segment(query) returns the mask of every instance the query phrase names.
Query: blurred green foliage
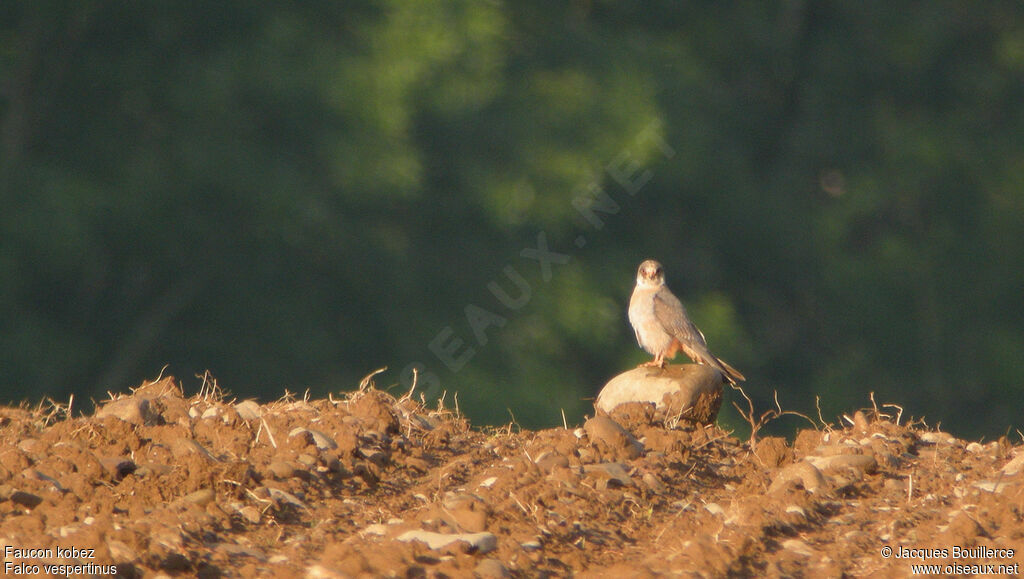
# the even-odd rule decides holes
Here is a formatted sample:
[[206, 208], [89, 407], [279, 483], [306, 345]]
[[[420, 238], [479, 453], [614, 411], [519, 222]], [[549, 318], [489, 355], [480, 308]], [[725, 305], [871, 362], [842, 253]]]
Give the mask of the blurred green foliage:
[[0, 7], [0, 385], [5, 399], [104, 395], [168, 370], [185, 379], [208, 368], [235, 395], [277, 397], [284, 388], [322, 393], [351, 388], [373, 368], [391, 366], [377, 383], [409, 389], [415, 365], [420, 392], [458, 405], [477, 423], [561, 424], [561, 410], [577, 422], [605, 379], [647, 358], [636, 346], [624, 314], [637, 263], [657, 257], [716, 353], [748, 375], [747, 391], [764, 407], [776, 388], [785, 407], [813, 414], [816, 395], [827, 419], [869, 404], [868, 392], [962, 433], [996, 435], [1021, 424], [1024, 376], [1024, 6], [1015, 1], [898, 4], [814, 1], [753, 3], [596, 1], [563, 3], [460, 0], [249, 3], [16, 0]]

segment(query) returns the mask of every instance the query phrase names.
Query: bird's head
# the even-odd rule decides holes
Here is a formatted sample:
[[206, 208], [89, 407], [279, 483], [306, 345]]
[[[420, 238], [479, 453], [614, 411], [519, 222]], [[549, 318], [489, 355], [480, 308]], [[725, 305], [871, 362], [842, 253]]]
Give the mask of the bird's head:
[[646, 260], [640, 264], [637, 273], [637, 285], [643, 287], [659, 287], [665, 284], [665, 280], [663, 266], [658, 262], [654, 260]]

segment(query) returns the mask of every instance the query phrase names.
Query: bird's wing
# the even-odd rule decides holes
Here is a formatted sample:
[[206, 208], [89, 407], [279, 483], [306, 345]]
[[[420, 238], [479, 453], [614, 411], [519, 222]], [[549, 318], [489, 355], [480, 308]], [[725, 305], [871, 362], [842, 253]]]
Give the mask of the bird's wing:
[[683, 351], [696, 362], [709, 365], [720, 371], [728, 381], [734, 384], [745, 379], [744, 375], [709, 352], [702, 332], [690, 321], [682, 304], [666, 287], [662, 287], [654, 296], [654, 314], [659, 323], [680, 342]]
[[683, 305], [666, 287], [662, 287], [654, 296], [654, 311], [655, 317], [667, 331], [681, 342], [706, 349], [706, 341], [701, 331], [689, 320]]

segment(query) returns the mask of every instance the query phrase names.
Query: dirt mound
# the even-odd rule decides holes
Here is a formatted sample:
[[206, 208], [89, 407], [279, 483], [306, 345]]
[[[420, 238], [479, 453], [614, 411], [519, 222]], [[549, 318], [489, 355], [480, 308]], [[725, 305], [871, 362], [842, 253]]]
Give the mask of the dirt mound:
[[0, 532], [6, 572], [77, 573], [147, 575], [368, 577], [375, 576], [656, 576], [661, 574], [802, 576], [909, 575], [913, 564], [938, 564], [937, 573], [970, 570], [967, 565], [1017, 565], [1024, 545], [1024, 451], [1005, 440], [979, 444], [860, 413], [847, 429], [802, 430], [792, 445], [780, 438], [762, 438], [754, 448], [712, 425], [664, 424], [638, 412], [619, 422], [598, 416], [577, 429], [520, 430], [512, 426], [480, 433], [451, 411], [429, 409], [407, 397], [397, 398], [368, 386], [335, 400], [286, 399], [266, 405], [225, 400], [214, 387], [186, 398], [172, 378], [164, 378], [107, 403], [92, 416], [66, 418], [57, 408], [48, 415], [19, 408], [0, 408]]

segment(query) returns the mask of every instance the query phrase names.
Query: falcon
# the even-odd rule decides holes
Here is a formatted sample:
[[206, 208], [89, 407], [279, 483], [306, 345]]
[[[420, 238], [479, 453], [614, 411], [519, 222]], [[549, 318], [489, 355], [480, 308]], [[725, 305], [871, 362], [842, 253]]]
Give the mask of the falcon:
[[716, 369], [732, 384], [746, 380], [741, 373], [709, 352], [703, 334], [689, 319], [682, 302], [666, 287], [663, 266], [655, 260], [645, 260], [638, 268], [635, 287], [630, 300], [628, 315], [640, 346], [655, 357], [653, 361], [641, 365], [663, 367], [681, 351], [691, 358], [695, 363], [707, 365]]

